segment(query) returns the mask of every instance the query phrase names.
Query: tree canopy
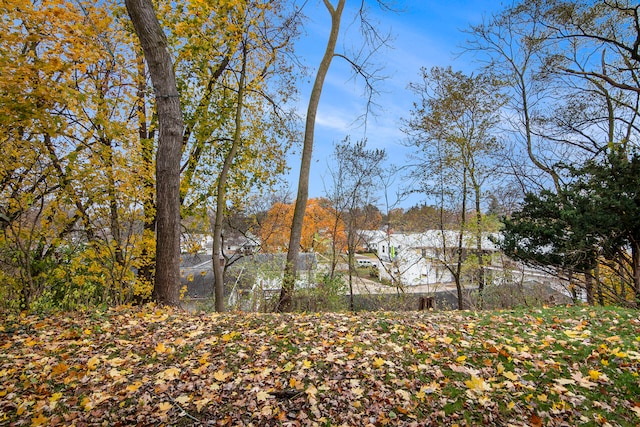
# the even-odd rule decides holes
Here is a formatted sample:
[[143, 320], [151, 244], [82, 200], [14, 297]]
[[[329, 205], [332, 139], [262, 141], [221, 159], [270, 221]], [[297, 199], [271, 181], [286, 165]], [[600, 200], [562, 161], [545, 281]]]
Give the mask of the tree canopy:
[[[577, 274], [592, 276], [599, 262], [611, 266], [628, 293], [621, 289], [606, 289], [608, 299], [618, 302], [627, 295], [638, 301], [640, 286], [640, 227], [637, 222], [640, 217], [640, 158], [636, 150], [629, 156], [622, 152], [610, 152], [605, 162], [589, 161], [584, 166], [568, 168], [574, 180], [558, 193], [547, 191], [536, 194], [528, 194], [521, 209], [505, 220], [501, 246], [507, 255], [535, 266], [554, 268], [560, 275]], [[595, 295], [591, 294], [587, 296], [591, 301]], [[590, 294], [593, 289], [586, 289]]]

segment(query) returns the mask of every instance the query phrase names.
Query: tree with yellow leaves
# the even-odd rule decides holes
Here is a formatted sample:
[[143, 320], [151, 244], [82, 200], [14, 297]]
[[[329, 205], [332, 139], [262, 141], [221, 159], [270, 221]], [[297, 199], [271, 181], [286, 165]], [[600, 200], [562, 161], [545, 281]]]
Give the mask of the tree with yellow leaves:
[[4, 303], [25, 308], [53, 301], [64, 306], [101, 302], [122, 303], [133, 297], [134, 271], [132, 267], [142, 245], [134, 226], [139, 218], [139, 175], [131, 172], [138, 167], [139, 147], [131, 126], [132, 117], [127, 106], [133, 101], [131, 39], [109, 5], [46, 0], [33, 3], [6, 1], [2, 3], [3, 19], [0, 23], [3, 36], [0, 59], [4, 71], [0, 79], [0, 121], [2, 150], [0, 188], [4, 202], [1, 207], [0, 259], [4, 285], [0, 291]]
[[276, 83], [293, 79], [286, 55], [292, 48], [291, 40], [296, 34], [296, 15], [288, 16], [285, 1], [241, 0], [228, 3], [188, 2], [176, 10], [172, 5], [162, 10], [166, 26], [172, 29], [170, 37], [177, 59], [178, 82], [185, 108], [184, 161], [182, 168], [181, 197], [185, 216], [212, 214], [214, 283], [216, 311], [224, 311], [223, 267], [217, 261], [222, 255], [222, 223], [229, 205], [240, 207], [249, 192], [271, 187], [285, 168], [285, 155], [294, 137], [292, 130], [292, 115], [282, 109], [295, 89], [291, 86], [281, 87]]

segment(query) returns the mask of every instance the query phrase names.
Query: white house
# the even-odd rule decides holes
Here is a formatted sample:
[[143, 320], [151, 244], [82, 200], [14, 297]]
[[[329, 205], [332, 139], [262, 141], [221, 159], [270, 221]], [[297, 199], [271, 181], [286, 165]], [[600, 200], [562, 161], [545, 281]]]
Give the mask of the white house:
[[[413, 287], [418, 286], [451, 283], [454, 279], [447, 267], [454, 262], [457, 249], [462, 238], [463, 257], [475, 252], [477, 247], [476, 236], [470, 233], [465, 233], [461, 235], [459, 231], [447, 230], [430, 230], [423, 233], [412, 233], [408, 234], [396, 233], [388, 233], [376, 230], [360, 232], [366, 242], [365, 246], [375, 252], [382, 265], [380, 272], [381, 278], [400, 280], [403, 286]], [[481, 245], [484, 255], [496, 253], [498, 249], [489, 238], [491, 234], [486, 233], [482, 236]]]

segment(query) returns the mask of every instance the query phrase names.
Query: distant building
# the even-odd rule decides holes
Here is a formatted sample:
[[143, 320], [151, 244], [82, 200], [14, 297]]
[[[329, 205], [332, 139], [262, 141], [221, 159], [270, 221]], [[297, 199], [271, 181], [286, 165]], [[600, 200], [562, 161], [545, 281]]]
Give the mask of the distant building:
[[[222, 237], [223, 246], [222, 251], [225, 256], [229, 256], [235, 254], [250, 254], [255, 253], [259, 250], [261, 243], [260, 238], [250, 233], [244, 234], [237, 232], [227, 232]], [[213, 238], [211, 234], [197, 233], [183, 233], [181, 236], [181, 252], [184, 254], [192, 253], [207, 254], [212, 254], [213, 250]]]
[[[461, 242], [463, 261], [471, 255], [476, 255], [477, 249], [476, 235], [469, 233], [463, 233], [453, 230], [430, 230], [423, 233], [389, 233], [379, 230], [364, 230], [359, 233], [364, 242], [364, 247], [375, 254], [380, 262], [379, 275], [381, 279], [400, 281], [405, 292], [436, 292], [454, 284], [454, 277], [450, 270], [457, 261], [457, 252]], [[531, 286], [535, 284], [545, 285], [557, 292], [567, 293], [556, 277], [538, 269], [527, 267], [504, 256], [490, 238], [494, 233], [483, 233], [481, 243], [486, 281], [494, 284], [523, 283]], [[466, 283], [468, 289], [474, 288], [478, 284]]]
[[[286, 259], [286, 254], [252, 254], [238, 256], [231, 259], [225, 278], [225, 296], [228, 305], [235, 305], [246, 299], [243, 309], [256, 310], [261, 310], [264, 303], [270, 301], [280, 293]], [[214, 278], [211, 255], [205, 254], [183, 254], [181, 258], [181, 279], [182, 285], [187, 287], [187, 298], [194, 299], [205, 299], [213, 297]], [[298, 258], [296, 288], [307, 288], [314, 285], [318, 265], [315, 253], [301, 253]]]

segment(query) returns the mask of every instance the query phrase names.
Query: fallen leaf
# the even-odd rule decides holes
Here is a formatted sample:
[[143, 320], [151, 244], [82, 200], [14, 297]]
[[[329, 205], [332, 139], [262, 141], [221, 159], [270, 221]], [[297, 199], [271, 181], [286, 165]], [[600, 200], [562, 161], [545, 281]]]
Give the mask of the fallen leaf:
[[220, 369], [219, 369], [213, 375], [216, 380], [220, 382], [224, 382], [232, 376], [232, 372], [225, 372], [224, 370]]
[[154, 350], [155, 350], [156, 353], [161, 354], [165, 352], [166, 352], [166, 348], [164, 344], [164, 343], [161, 342], [157, 344]]
[[194, 402], [196, 406], [196, 410], [199, 412], [201, 412], [202, 408], [203, 408], [208, 405], [211, 401], [212, 400], [208, 398], [204, 398]]
[[159, 379], [164, 380], [170, 381], [175, 379], [180, 375], [181, 371], [179, 368], [175, 367], [170, 367], [163, 371], [162, 371], [156, 375]]
[[271, 395], [267, 392], [263, 390], [261, 390], [256, 393], [256, 400], [259, 402], [263, 402], [267, 400]]
[[95, 357], [91, 357], [87, 362], [87, 368], [92, 371], [96, 369], [98, 364], [99, 364], [100, 360], [97, 356], [93, 356]]
[[181, 395], [176, 398], [175, 397], [175, 401], [182, 405], [184, 405], [191, 401], [191, 397], [187, 395]]
[[520, 377], [516, 374], [511, 371], [508, 371], [503, 373], [503, 376], [508, 379], [512, 381], [516, 381], [519, 380]]
[[131, 384], [126, 387], [126, 390], [130, 392], [135, 392], [142, 386], [142, 382], [140, 381], [135, 381], [135, 382]]
[[465, 385], [471, 390], [477, 392], [482, 392], [491, 390], [490, 384], [486, 383], [483, 378], [472, 375], [470, 380], [465, 381]]
[[376, 357], [373, 362], [374, 369], [375, 368], [379, 368], [384, 365], [385, 361], [385, 360], [379, 357]]

